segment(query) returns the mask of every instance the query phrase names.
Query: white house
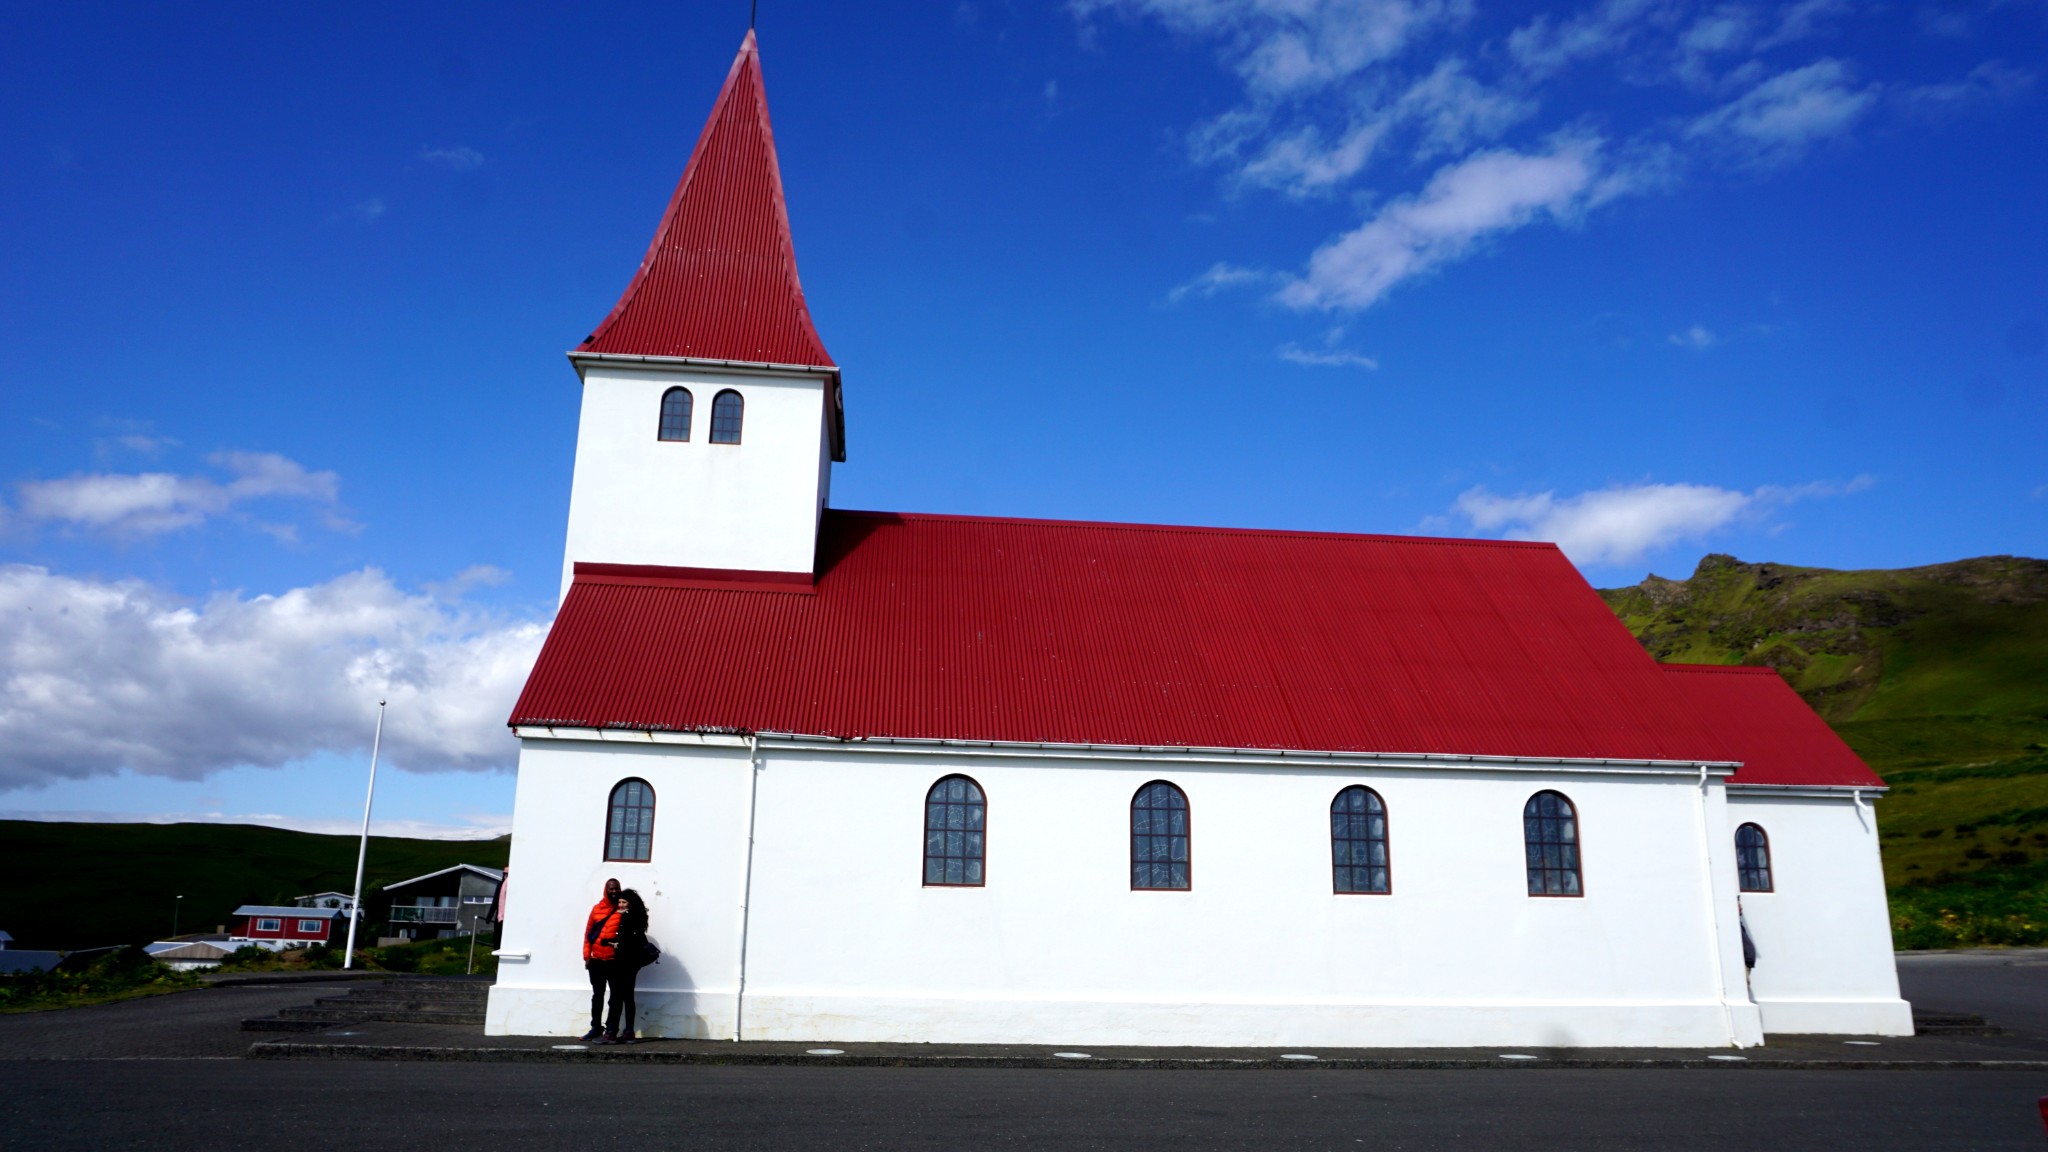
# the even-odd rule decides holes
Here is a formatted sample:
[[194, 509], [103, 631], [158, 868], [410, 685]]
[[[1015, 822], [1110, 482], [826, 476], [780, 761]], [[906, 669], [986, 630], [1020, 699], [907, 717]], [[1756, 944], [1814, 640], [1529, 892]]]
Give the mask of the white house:
[[[640, 976], [640, 1026], [647, 1035], [785, 1040], [1305, 1046], [1756, 1045], [1769, 1032], [1909, 1034], [1911, 1013], [1897, 992], [1871, 804], [1884, 786], [1772, 672], [1659, 667], [1558, 550], [1549, 544], [848, 512], [829, 507], [831, 465], [846, 453], [840, 373], [814, 329], [798, 282], [754, 39], [748, 34], [643, 263], [613, 311], [570, 356], [584, 387], [560, 612], [512, 718], [521, 746], [512, 853], [522, 890], [507, 918], [488, 1021], [494, 1035], [582, 1032], [589, 994], [578, 951], [585, 914], [608, 876], [645, 895], [664, 958]], [[1760, 955], [1746, 980], [1737, 896]]]

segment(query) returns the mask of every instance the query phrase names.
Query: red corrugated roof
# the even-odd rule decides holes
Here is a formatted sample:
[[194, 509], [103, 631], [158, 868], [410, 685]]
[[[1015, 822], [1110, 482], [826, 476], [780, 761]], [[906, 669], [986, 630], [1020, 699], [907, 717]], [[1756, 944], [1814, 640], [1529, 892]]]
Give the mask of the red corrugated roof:
[[1668, 678], [1744, 764], [1729, 782], [1739, 784], [1879, 787], [1884, 783], [1772, 668], [1674, 664], [1662, 666]]
[[748, 32], [642, 264], [615, 307], [576, 352], [704, 359], [821, 367], [835, 366], [814, 328], [799, 282], [754, 33]]
[[1725, 761], [1730, 755], [1572, 565], [1550, 544], [833, 512], [822, 520], [819, 580], [806, 592], [619, 576], [576, 578], [511, 719], [514, 724], [1126, 745]]

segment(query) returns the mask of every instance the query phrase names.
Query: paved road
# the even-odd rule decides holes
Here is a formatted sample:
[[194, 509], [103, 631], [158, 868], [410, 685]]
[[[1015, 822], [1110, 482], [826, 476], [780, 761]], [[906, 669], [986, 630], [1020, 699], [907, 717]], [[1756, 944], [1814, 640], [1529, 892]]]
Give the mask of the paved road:
[[2014, 949], [1951, 953], [1901, 954], [1898, 965], [1902, 994], [1919, 1009], [1952, 1012], [1974, 1012], [1985, 1016], [1991, 1022], [2019, 1034], [2048, 1039], [2048, 949]]
[[1704, 1150], [1723, 1152], [1847, 1149], [1869, 1152], [2041, 1148], [2044, 1136], [2033, 1106], [2044, 1078], [2012, 1073], [1658, 1072], [1194, 1072], [451, 1065], [181, 1061], [10, 1064], [0, 1102], [0, 1146], [28, 1149], [187, 1148], [261, 1131], [318, 1147], [378, 1147], [402, 1134], [406, 1144], [444, 1149], [675, 1148], [728, 1150], [965, 1148], [1167, 1150], [1401, 1149]]
[[[2034, 1101], [2048, 1091], [2048, 1075], [2000, 1072], [1714, 1071], [1352, 1071], [1333, 1069], [1234, 1072], [259, 1062], [230, 1059], [253, 1038], [234, 1029], [240, 1018], [307, 1001], [322, 990], [262, 987], [215, 989], [73, 1012], [0, 1017], [0, 1149], [175, 1148], [217, 1144], [239, 1132], [302, 1133], [291, 1142], [316, 1148], [407, 1143], [495, 1152], [564, 1147], [751, 1149], [1174, 1149], [1324, 1149], [1809, 1150], [2039, 1149], [2048, 1146]], [[2048, 1034], [2047, 953], [1905, 958], [1900, 967], [1908, 992], [1939, 1008], [1979, 1012], [2012, 1029]]]

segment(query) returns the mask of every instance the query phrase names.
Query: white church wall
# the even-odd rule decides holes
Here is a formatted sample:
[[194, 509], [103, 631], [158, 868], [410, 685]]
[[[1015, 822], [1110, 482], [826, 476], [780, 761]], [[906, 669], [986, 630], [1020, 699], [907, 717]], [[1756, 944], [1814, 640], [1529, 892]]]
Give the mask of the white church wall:
[[[1718, 1045], [1758, 1041], [1754, 1010], [1722, 999], [1740, 973], [1731, 917], [1718, 936], [1696, 777], [1402, 767], [1256, 767], [836, 751], [767, 743], [762, 750], [745, 1005], [746, 1039], [1114, 1044], [1394, 1046], [1521, 1045]], [[506, 951], [533, 955], [502, 966], [490, 1009], [493, 1033], [566, 1034], [582, 1031], [588, 993], [576, 952], [582, 918], [607, 874], [649, 894], [655, 932], [670, 956], [641, 979], [642, 1029], [652, 1034], [732, 1037], [739, 897], [745, 850], [746, 748], [527, 740], [522, 754]], [[989, 800], [986, 887], [928, 888], [921, 883], [924, 795], [933, 782], [957, 769], [977, 780]], [[1192, 805], [1192, 891], [1129, 889], [1129, 800], [1139, 785], [1158, 777], [1180, 785]], [[1328, 807], [1341, 786], [1372, 786], [1388, 803], [1393, 880], [1389, 896], [1332, 893]], [[1583, 898], [1528, 897], [1521, 822], [1524, 802], [1548, 785], [1577, 805], [1585, 856]], [[659, 796], [652, 864], [604, 865], [599, 848], [605, 796], [629, 774], [649, 780]]]
[[[489, 1002], [487, 1029], [491, 1034], [574, 1035], [586, 1029], [590, 986], [581, 960], [582, 925], [609, 877], [639, 891], [650, 905], [650, 934], [665, 951], [662, 960], [640, 973], [639, 1027], [645, 1035], [730, 1038], [736, 980], [748, 775], [745, 746], [596, 746], [529, 740], [522, 743], [515, 803], [509, 891], [498, 978]], [[650, 862], [604, 861], [603, 842], [610, 788], [631, 776], [647, 780], [655, 790], [656, 818]]]
[[[829, 435], [825, 419], [825, 382], [819, 378], [761, 372], [633, 368], [586, 362], [568, 524], [562, 592], [565, 597], [576, 561], [781, 572], [810, 572], [830, 455], [819, 455], [820, 438]], [[690, 388], [693, 398], [691, 439], [685, 443], [657, 439], [662, 394], [676, 385]], [[745, 403], [741, 444], [710, 442], [713, 397], [728, 387], [739, 392]]]
[[1766, 1033], [1911, 1035], [1911, 1008], [1900, 996], [1873, 807], [1857, 805], [1850, 795], [1737, 787], [1728, 797], [1728, 843], [1741, 823], [1754, 822], [1767, 833], [1774, 891], [1741, 893], [1741, 901], [1759, 960], [1750, 977]]

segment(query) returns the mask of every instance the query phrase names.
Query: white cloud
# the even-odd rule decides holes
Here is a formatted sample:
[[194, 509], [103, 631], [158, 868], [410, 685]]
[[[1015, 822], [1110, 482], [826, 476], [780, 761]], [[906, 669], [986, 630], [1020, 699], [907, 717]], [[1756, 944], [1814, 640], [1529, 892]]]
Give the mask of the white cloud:
[[1773, 162], [1794, 158], [1819, 142], [1844, 133], [1876, 103], [1878, 85], [1855, 87], [1848, 65], [1839, 60], [1825, 59], [1769, 78], [1741, 96], [1695, 120], [1686, 132], [1690, 137], [1719, 139], [1744, 149], [1757, 161]]
[[1400, 281], [1466, 255], [1475, 243], [1490, 234], [1517, 229], [1543, 216], [1563, 221], [1625, 188], [1625, 178], [1601, 170], [1598, 139], [1561, 140], [1548, 152], [1531, 155], [1503, 149], [1478, 153], [1438, 171], [1421, 192], [1389, 203], [1357, 229], [1325, 244], [1311, 256], [1306, 273], [1283, 288], [1279, 298], [1291, 307], [1360, 310], [1371, 306]]
[[1627, 47], [1645, 24], [1668, 23], [1676, 14], [1678, 6], [1668, 0], [1605, 0], [1573, 19], [1554, 23], [1548, 14], [1540, 15], [1508, 36], [1507, 44], [1510, 56], [1527, 71], [1538, 76], [1550, 74], [1580, 60], [1615, 54]]
[[1460, 494], [1451, 509], [1479, 533], [1512, 539], [1553, 541], [1578, 565], [1620, 565], [1638, 562], [1651, 552], [1683, 541], [1698, 540], [1741, 520], [1762, 518], [1772, 510], [1801, 499], [1849, 494], [1871, 486], [1870, 477], [1860, 477], [1846, 484], [1815, 483], [1788, 487], [1766, 485], [1749, 492], [1688, 483], [1622, 485], [1561, 498], [1552, 492], [1502, 497], [1478, 486]]
[[[99, 810], [0, 809], [0, 820], [22, 820], [95, 823], [138, 823], [151, 824], [200, 823], [254, 825], [330, 835], [357, 835], [361, 829], [360, 818], [315, 818], [263, 812], [234, 813], [219, 811], [131, 813]], [[392, 819], [373, 816], [370, 827], [373, 836], [452, 840], [491, 839], [511, 833], [510, 813], [481, 813], [470, 816], [467, 823], [448, 823], [407, 819]]]
[[381, 197], [371, 197], [351, 205], [329, 219], [330, 223], [346, 220], [351, 220], [365, 224], [374, 223], [386, 213], [387, 209], [385, 202]]
[[1069, 8], [1084, 21], [1105, 10], [1136, 18], [1151, 18], [1178, 32], [1220, 38], [1227, 59], [1253, 95], [1265, 99], [1326, 87], [1398, 55], [1416, 37], [1433, 27], [1463, 19], [1471, 10], [1470, 0], [1070, 0]]
[[377, 698], [389, 698], [384, 751], [395, 765], [416, 771], [509, 767], [515, 750], [503, 724], [545, 633], [544, 622], [506, 620], [400, 590], [373, 568], [279, 595], [219, 594], [195, 605], [139, 580], [101, 581], [55, 575], [38, 566], [0, 565], [0, 748], [0, 790], [120, 771], [189, 779], [234, 766], [274, 767], [321, 752], [354, 750], [366, 745]]
[[1680, 332], [1671, 333], [1667, 339], [1672, 345], [1696, 351], [1702, 351], [1719, 343], [1719, 337], [1712, 331], [1699, 324], [1695, 324]]
[[422, 147], [418, 158], [432, 166], [455, 172], [466, 172], [475, 170], [484, 164], [486, 158], [478, 151], [462, 144], [446, 147]]
[[1364, 167], [1389, 124], [1383, 119], [1353, 125], [1336, 143], [1325, 147], [1320, 130], [1311, 125], [1276, 139], [1240, 170], [1239, 179], [1246, 184], [1275, 188], [1297, 197], [1323, 192], [1349, 179]]
[[1419, 160], [1461, 151], [1475, 142], [1495, 139], [1508, 129], [1534, 115], [1538, 106], [1534, 98], [1485, 85], [1473, 77], [1462, 60], [1452, 57], [1441, 62], [1429, 75], [1413, 84], [1402, 97], [1396, 110], [1403, 118], [1419, 123], [1421, 132], [1415, 153]]
[[1303, 366], [1318, 367], [1350, 367], [1376, 371], [1380, 364], [1374, 359], [1348, 350], [1334, 349], [1320, 351], [1302, 348], [1292, 342], [1280, 347], [1276, 353], [1281, 360]]
[[[146, 537], [190, 528], [249, 503], [268, 500], [306, 501], [327, 508], [329, 526], [343, 531], [355, 527], [333, 511], [339, 499], [339, 478], [332, 471], [313, 471], [276, 453], [221, 452], [210, 455], [207, 461], [232, 476], [224, 482], [208, 477], [158, 472], [81, 474], [62, 479], [22, 483], [18, 490], [18, 514], [27, 521], [50, 523], [121, 537]], [[274, 534], [283, 529], [276, 525], [260, 525]]]
[[2001, 61], [1987, 61], [1957, 80], [1908, 88], [1898, 93], [1899, 99], [1910, 112], [1925, 116], [1938, 115], [1980, 104], [2009, 99], [2029, 89], [2037, 79], [2033, 73], [2007, 65]]
[[1207, 298], [1226, 290], [1277, 281], [1280, 277], [1272, 271], [1240, 267], [1219, 262], [1195, 278], [1171, 289], [1166, 296], [1168, 304], [1176, 304], [1190, 297]]

